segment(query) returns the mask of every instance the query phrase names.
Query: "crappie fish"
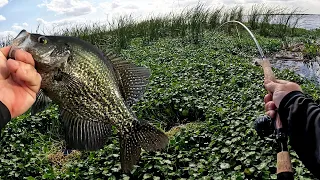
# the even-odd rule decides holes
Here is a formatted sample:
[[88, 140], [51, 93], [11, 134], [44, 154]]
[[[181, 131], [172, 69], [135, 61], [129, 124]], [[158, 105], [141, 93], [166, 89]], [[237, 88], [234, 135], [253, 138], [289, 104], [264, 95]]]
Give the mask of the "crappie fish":
[[97, 150], [105, 145], [107, 137], [111, 135], [112, 126], [115, 126], [118, 131], [120, 142], [120, 152], [121, 166], [123, 171], [127, 172], [131, 170], [134, 164], [138, 162], [142, 148], [147, 151], [154, 151], [164, 149], [168, 143], [168, 138], [163, 132], [144, 121], [138, 120], [130, 108], [143, 94], [150, 72], [146, 67], [139, 67], [114, 55], [109, 53], [104, 57], [101, 51], [94, 46], [80, 39], [74, 37], [60, 36], [46, 36], [38, 34], [32, 34], [22, 30], [12, 43], [12, 49], [18, 48], [29, 52], [33, 57], [35, 61], [35, 66], [42, 78], [41, 89], [37, 95], [37, 99], [32, 108], [32, 114], [44, 110], [51, 101], [59, 105], [60, 118], [64, 128], [65, 140], [68, 147], [79, 150]]

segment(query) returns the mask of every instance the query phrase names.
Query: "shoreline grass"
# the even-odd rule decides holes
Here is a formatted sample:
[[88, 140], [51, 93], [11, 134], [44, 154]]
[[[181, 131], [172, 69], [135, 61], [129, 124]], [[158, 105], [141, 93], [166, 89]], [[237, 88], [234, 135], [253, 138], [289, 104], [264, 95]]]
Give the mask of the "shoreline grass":
[[[300, 22], [302, 16], [299, 9], [290, 10], [286, 8], [279, 8], [258, 4], [254, 5], [247, 13], [242, 6], [236, 6], [232, 8], [218, 7], [205, 7], [202, 3], [196, 6], [185, 10], [179, 13], [170, 13], [165, 16], [150, 16], [144, 20], [136, 21], [130, 16], [123, 16], [111, 22], [107, 22], [104, 24], [98, 23], [94, 23], [82, 25], [76, 25], [72, 27], [59, 29], [47, 30], [48, 34], [59, 35], [76, 36], [82, 38], [90, 38], [92, 34], [101, 35], [101, 41], [109, 41], [111, 47], [114, 47], [117, 52], [121, 49], [126, 48], [132, 38], [143, 37], [147, 43], [160, 38], [169, 36], [174, 37], [178, 36], [183, 38], [188, 42], [196, 44], [200, 42], [204, 32], [214, 30], [226, 21], [235, 20], [245, 23], [249, 28], [257, 34], [267, 37], [278, 37], [284, 39], [287, 37], [298, 36], [296, 25]], [[221, 29], [231, 34], [235, 26], [226, 25]], [[10, 38], [4, 40], [0, 40], [0, 46], [8, 45]], [[45, 31], [45, 27], [43, 27], [41, 31]], [[243, 29], [239, 28], [240, 32]]]
[[[284, 40], [287, 37], [299, 36], [300, 31], [296, 27], [302, 17], [299, 13], [299, 9], [290, 10], [285, 8], [276, 8], [258, 4], [253, 6], [246, 14], [243, 7], [238, 6], [228, 9], [224, 7], [219, 7], [213, 8], [198, 4], [197, 6], [185, 10], [179, 13], [170, 13], [166, 16], [158, 17], [151, 16], [141, 21], [135, 21], [129, 16], [120, 17], [108, 26], [99, 27], [97, 32], [95, 32], [96, 26], [91, 27], [86, 26], [82, 28], [76, 28], [76, 31], [65, 29], [58, 34], [76, 36], [81, 37], [82, 34], [97, 34], [102, 35], [101, 39], [105, 39], [109, 40], [110, 47], [113, 47], [117, 53], [122, 49], [127, 48], [129, 41], [133, 38], [144, 38], [146, 43], [156, 40], [162, 37], [181, 37], [186, 42], [197, 44], [201, 41], [204, 32], [214, 30], [226, 21], [235, 20], [245, 23], [255, 33], [265, 37], [276, 37]], [[220, 29], [232, 35], [234, 33], [236, 25], [227, 25]], [[242, 32], [243, 28], [236, 28], [237, 32]]]

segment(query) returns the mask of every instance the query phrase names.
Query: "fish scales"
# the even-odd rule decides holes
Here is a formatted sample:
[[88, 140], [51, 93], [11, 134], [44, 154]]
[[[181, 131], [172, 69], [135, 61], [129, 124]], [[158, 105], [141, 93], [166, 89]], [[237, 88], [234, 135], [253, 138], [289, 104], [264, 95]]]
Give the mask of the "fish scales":
[[137, 119], [130, 107], [141, 98], [150, 75], [149, 70], [144, 67], [138, 67], [131, 63], [126, 61], [109, 51], [104, 58], [101, 51], [89, 43], [73, 37], [59, 36], [45, 36], [38, 34], [32, 34], [22, 30], [17, 37], [13, 40], [11, 53], [18, 48], [28, 51], [34, 57], [36, 68], [42, 77], [41, 89], [37, 95], [37, 100], [31, 109], [32, 115], [45, 109], [51, 101], [59, 105], [59, 114], [64, 128], [65, 138], [68, 147], [80, 150], [95, 150], [101, 148], [105, 145], [107, 137], [111, 135], [111, 127], [115, 126], [119, 133], [118, 134], [120, 142], [120, 159], [123, 172], [129, 172], [138, 161], [141, 153], [141, 148], [147, 151], [154, 151], [164, 149], [168, 143], [168, 138], [164, 133], [145, 121]]
[[[116, 123], [124, 118], [134, 120], [133, 116], [124, 108], [125, 104], [120, 99], [119, 91], [116, 87], [116, 84], [109, 79], [115, 79], [111, 76], [111, 72], [104, 66], [102, 61], [95, 61], [95, 63], [91, 63], [86, 59], [98, 59], [95, 54], [90, 53], [86, 53], [86, 57], [81, 57], [83, 56], [79, 53], [85, 51], [80, 48], [71, 49], [74, 53], [73, 58], [79, 61], [74, 61], [70, 60], [70, 65], [64, 72], [70, 72], [70, 75], [79, 79], [83, 82], [82, 90], [75, 90], [78, 94], [74, 95], [74, 89], [66, 92], [72, 100], [67, 101], [70, 102], [77, 103], [73, 105], [66, 103], [65, 106], [70, 107], [78, 108], [80, 104], [84, 101], [86, 101], [84, 109], [90, 112], [82, 111], [83, 114], [91, 114], [95, 112], [106, 112], [113, 115], [106, 119], [105, 115], [100, 114], [99, 117], [105, 120], [109, 119], [112, 123]], [[64, 99], [64, 95], [58, 99]], [[90, 111], [92, 107], [95, 111]]]

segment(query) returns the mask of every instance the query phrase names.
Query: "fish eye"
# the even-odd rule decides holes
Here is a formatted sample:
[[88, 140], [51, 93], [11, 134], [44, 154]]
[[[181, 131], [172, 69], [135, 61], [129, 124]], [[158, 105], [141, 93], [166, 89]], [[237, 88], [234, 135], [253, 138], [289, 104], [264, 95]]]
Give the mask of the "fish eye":
[[46, 37], [45, 36], [41, 36], [38, 38], [38, 42], [42, 44], [47, 44], [48, 41]]

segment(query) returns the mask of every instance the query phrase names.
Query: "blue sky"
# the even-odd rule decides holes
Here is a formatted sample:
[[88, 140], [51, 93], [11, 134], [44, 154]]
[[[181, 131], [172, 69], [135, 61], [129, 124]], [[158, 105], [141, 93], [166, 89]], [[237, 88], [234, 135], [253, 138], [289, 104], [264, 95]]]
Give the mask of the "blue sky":
[[[48, 14], [46, 8], [41, 8], [36, 6], [37, 4], [41, 4], [43, 0], [9, 0], [8, 4], [1, 8], [0, 10], [0, 14], [6, 18], [6, 20], [4, 21], [0, 21], [0, 31], [4, 31], [17, 30], [17, 29], [11, 27], [15, 25], [18, 26], [23, 26], [29, 29], [28, 26], [33, 27], [37, 26], [37, 21], [34, 21], [39, 17], [41, 17], [48, 20], [48, 21], [53, 20], [57, 17], [54, 17], [52, 12]], [[28, 25], [24, 24], [24, 26], [23, 23], [27, 23]]]
[[81, 24], [98, 21], [103, 22], [110, 21], [121, 15], [131, 15], [137, 19], [148, 16], [162, 14], [160, 13], [178, 12], [184, 8], [194, 6], [199, 2], [211, 7], [219, 7], [223, 6], [228, 7], [236, 5], [240, 5], [246, 7], [250, 7], [254, 4], [258, 3], [262, 3], [273, 6], [292, 7], [298, 7], [305, 13], [309, 13], [320, 14], [320, 0], [0, 0], [0, 38], [6, 37], [8, 35], [14, 36], [23, 29], [34, 33], [38, 25], [40, 25], [39, 33], [43, 31], [49, 32], [59, 28], [63, 28], [74, 24]]

